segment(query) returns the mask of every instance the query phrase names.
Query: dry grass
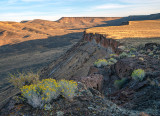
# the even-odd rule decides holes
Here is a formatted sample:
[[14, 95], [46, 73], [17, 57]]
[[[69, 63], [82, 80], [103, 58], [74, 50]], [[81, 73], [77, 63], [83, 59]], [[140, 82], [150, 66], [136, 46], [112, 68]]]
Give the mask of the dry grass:
[[32, 72], [28, 72], [26, 73], [11, 74], [11, 72], [9, 75], [10, 79], [9, 77], [9, 82], [13, 85], [15, 86], [13, 87], [19, 88], [19, 89], [23, 87], [25, 85], [35, 84], [39, 82], [39, 77], [38, 73], [36, 74], [35, 74]]
[[99, 27], [91, 28], [86, 30], [87, 33], [95, 33], [104, 34], [108, 37], [107, 38], [117, 39], [132, 38], [151, 38], [160, 37], [160, 20], [147, 20], [145, 21], [131, 21], [130, 20], [129, 25], [116, 26], [104, 27]]

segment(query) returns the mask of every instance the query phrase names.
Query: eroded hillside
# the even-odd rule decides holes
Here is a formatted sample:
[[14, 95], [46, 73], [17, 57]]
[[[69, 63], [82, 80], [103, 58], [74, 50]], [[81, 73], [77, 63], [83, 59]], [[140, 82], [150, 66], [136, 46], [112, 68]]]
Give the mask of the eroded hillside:
[[43, 39], [45, 39], [51, 36], [59, 36], [71, 33], [81, 32], [85, 30], [83, 29], [106, 23], [104, 21], [119, 19], [118, 17], [108, 18], [107, 17], [97, 18], [92, 17], [88, 18], [82, 17], [81, 18], [75, 17], [64, 17], [57, 21], [50, 21], [37, 19], [29, 21], [19, 23], [17, 22], [0, 22], [0, 46], [8, 44], [14, 44], [30, 40]]

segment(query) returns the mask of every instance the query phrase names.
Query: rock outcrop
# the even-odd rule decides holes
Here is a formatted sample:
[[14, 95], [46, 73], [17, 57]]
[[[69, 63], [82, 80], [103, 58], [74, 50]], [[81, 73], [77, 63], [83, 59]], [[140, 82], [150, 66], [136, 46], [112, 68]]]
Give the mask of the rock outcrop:
[[99, 74], [93, 74], [91, 75], [90, 75], [86, 77], [75, 77], [70, 79], [72, 80], [76, 80], [74, 81], [80, 82], [86, 85], [87, 88], [90, 88], [98, 90], [100, 92], [102, 92], [103, 84], [103, 80], [104, 82], [103, 77], [103, 76]]
[[97, 59], [108, 57], [110, 54], [119, 53], [122, 51], [117, 47], [121, 44], [116, 41], [111, 39], [106, 38], [102, 35], [98, 34], [89, 34], [84, 32], [84, 35], [82, 40], [80, 41], [70, 49], [63, 55], [55, 61], [41, 71], [42, 73], [41, 78], [47, 78], [49, 77], [59, 79], [66, 78], [64, 79], [69, 79], [73, 77], [86, 77], [88, 74], [90, 68]]

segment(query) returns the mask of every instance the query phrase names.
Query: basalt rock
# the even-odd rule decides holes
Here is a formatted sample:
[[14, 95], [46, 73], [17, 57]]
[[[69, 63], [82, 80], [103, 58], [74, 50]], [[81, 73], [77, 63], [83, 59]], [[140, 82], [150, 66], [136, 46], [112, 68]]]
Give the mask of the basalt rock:
[[[139, 57], [131, 58], [127, 58], [129, 57], [120, 60], [114, 65], [111, 67], [113, 68], [112, 71], [113, 71], [109, 77], [110, 79], [110, 81], [106, 81], [103, 86], [105, 86], [104, 90], [109, 99], [110, 99], [115, 103], [125, 108], [135, 110], [141, 111], [151, 115], [158, 116], [159, 113], [160, 115], [159, 109], [160, 103], [159, 98], [160, 100], [160, 75], [159, 71], [160, 67], [160, 61], [157, 59], [152, 58], [154, 57], [145, 56], [143, 61], [138, 59], [140, 58]], [[144, 77], [143, 81], [137, 81], [132, 79], [131, 76], [133, 70], [139, 68], [145, 70], [146, 74], [145, 79]], [[125, 77], [129, 79], [129, 80], [127, 84], [121, 89], [119, 90], [112, 86], [110, 85], [114, 85], [114, 81], [117, 79], [123, 78]], [[105, 78], [106, 76], [102, 75], [104, 76], [104, 80], [106, 80]]]
[[82, 77], [80, 78], [80, 82], [84, 83], [85, 84], [87, 88], [92, 88], [96, 89], [101, 92], [102, 91], [103, 83], [103, 76], [99, 74], [93, 74], [95, 75], [91, 75], [86, 77]]
[[109, 39], [99, 34], [89, 34], [84, 32], [83, 39], [80, 41], [75, 45], [59, 58], [51, 63], [48, 67], [44, 68], [41, 72], [41, 79], [46, 78], [50, 78], [48, 77], [59, 79], [66, 78], [64, 79], [69, 79], [73, 77], [83, 77], [87, 76], [91, 65], [92, 67], [93, 65], [93, 64], [97, 59], [101, 59], [109, 56], [109, 54], [119, 53], [122, 51], [119, 49], [117, 49], [120, 44], [120, 43], [115, 40]]

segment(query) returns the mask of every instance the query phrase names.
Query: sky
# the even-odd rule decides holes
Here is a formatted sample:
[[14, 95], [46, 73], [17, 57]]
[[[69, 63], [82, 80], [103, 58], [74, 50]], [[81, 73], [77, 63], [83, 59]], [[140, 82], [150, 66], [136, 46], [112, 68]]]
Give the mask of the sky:
[[28, 20], [39, 19], [50, 20], [54, 21], [57, 20], [62, 17], [122, 17], [132, 15], [146, 15], [151, 14], [160, 13], [160, 0], [0, 0], [0, 21], [14, 21], [19, 22], [23, 20]]

